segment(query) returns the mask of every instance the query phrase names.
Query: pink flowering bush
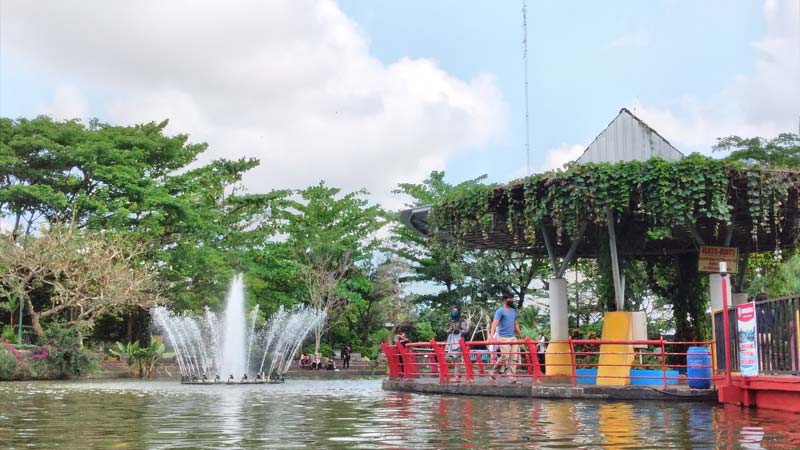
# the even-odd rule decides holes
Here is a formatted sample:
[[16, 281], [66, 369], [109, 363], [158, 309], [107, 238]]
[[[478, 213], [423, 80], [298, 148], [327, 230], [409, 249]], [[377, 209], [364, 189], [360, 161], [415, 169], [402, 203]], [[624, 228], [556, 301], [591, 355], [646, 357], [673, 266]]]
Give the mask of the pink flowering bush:
[[59, 333], [52, 333], [47, 345], [21, 352], [8, 342], [4, 341], [0, 345], [0, 380], [49, 379], [64, 379], [85, 374], [96, 365], [96, 359], [87, 351], [79, 346], [74, 336], [70, 331], [66, 330]]

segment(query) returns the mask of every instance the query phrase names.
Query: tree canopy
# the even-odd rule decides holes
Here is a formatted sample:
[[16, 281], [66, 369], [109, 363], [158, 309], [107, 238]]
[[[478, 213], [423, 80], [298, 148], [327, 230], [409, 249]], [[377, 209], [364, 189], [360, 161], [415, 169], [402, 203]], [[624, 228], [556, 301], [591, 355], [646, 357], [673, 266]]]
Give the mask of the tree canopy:
[[659, 309], [659, 332], [673, 331], [683, 339], [700, 338], [706, 327], [707, 284], [697, 271], [696, 248], [700, 245], [737, 245], [748, 258], [742, 264], [755, 270], [739, 274], [738, 287], [785, 295], [799, 285], [792, 274], [800, 201], [800, 137], [786, 133], [772, 139], [728, 137], [720, 139], [714, 150], [729, 152], [722, 160], [693, 155], [676, 162], [657, 160], [611, 164], [570, 165], [566, 170], [533, 175], [504, 185], [487, 183], [485, 175], [459, 183], [447, 183], [444, 172], [433, 172], [420, 183], [401, 183], [394, 193], [406, 199], [408, 208], [431, 206], [427, 223], [431, 236], [424, 236], [403, 225], [397, 216], [370, 202], [365, 190], [347, 192], [320, 182], [303, 189], [279, 189], [265, 193], [248, 193], [241, 184], [242, 177], [260, 162], [251, 158], [209, 161], [202, 157], [207, 144], [192, 143], [186, 134], [169, 135], [166, 121], [127, 126], [40, 117], [32, 119], [0, 119], [0, 216], [14, 231], [0, 236], [0, 320], [11, 317], [23, 301], [28, 322], [39, 335], [48, 323], [90, 332], [100, 320], [104, 331], [162, 301], [180, 312], [219, 307], [234, 272], [245, 272], [248, 303], [268, 316], [280, 307], [308, 304], [328, 312], [328, 320], [317, 330], [315, 347], [352, 343], [355, 351], [373, 353], [400, 328], [407, 328], [412, 339], [443, 337], [449, 308], [458, 304], [479, 331], [496, 304], [500, 289], [515, 293], [527, 333], [541, 332], [546, 319], [544, 296], [557, 261], [547, 255], [545, 240], [548, 236], [559, 259], [577, 239], [577, 259], [569, 265], [571, 326], [596, 330], [599, 313], [615, 308], [611, 289], [606, 222], [615, 221], [626, 282], [626, 308]]

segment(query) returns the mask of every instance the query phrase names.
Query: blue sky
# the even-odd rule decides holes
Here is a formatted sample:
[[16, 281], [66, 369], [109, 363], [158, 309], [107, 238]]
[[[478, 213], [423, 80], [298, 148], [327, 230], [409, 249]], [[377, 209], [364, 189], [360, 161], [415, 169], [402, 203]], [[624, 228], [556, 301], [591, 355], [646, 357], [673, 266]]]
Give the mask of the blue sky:
[[[712, 99], [737, 76], [751, 72], [755, 57], [749, 44], [764, 33], [763, 1], [737, 1], [735, 8], [727, 1], [687, 2], [683, 1], [611, 2], [563, 1], [559, 2], [530, 2], [528, 9], [529, 90], [532, 161], [533, 168], [542, 166], [546, 151], [562, 144], [589, 143], [623, 107], [632, 108], [636, 100], [658, 108], [677, 108], [681, 98], [688, 95], [702, 99]], [[369, 2], [350, 0], [341, 2], [342, 8], [369, 34], [373, 53], [386, 63], [406, 56], [430, 58], [458, 77], [469, 79], [481, 73], [492, 73], [495, 77], [510, 111], [508, 135], [502, 143], [470, 150], [448, 162], [448, 170], [454, 179], [460, 180], [487, 172], [497, 181], [505, 181], [525, 164], [521, 2], [406, 1], [402, 2]], [[688, 150], [703, 150], [702, 145]]]
[[[52, 1], [34, 4], [11, 0], [0, 7], [0, 115], [19, 118], [45, 113], [61, 118], [94, 117], [119, 124], [170, 118], [172, 132], [185, 132], [212, 145], [208, 157], [258, 156], [263, 164], [244, 182], [251, 191], [310, 185], [322, 179], [346, 189], [368, 188], [378, 200], [399, 207], [390, 190], [400, 181], [419, 181], [432, 170], [446, 170], [454, 183], [486, 173], [492, 181], [506, 182], [525, 172], [521, 1], [316, 1], [233, 2], [223, 10], [216, 2], [193, 1], [125, 3]], [[726, 1], [608, 1], [529, 2], [528, 22], [532, 171], [555, 168], [572, 159], [625, 107], [630, 108], [685, 153], [708, 150], [716, 137], [732, 134], [770, 136], [782, 131], [796, 131], [800, 110], [800, 0]]]

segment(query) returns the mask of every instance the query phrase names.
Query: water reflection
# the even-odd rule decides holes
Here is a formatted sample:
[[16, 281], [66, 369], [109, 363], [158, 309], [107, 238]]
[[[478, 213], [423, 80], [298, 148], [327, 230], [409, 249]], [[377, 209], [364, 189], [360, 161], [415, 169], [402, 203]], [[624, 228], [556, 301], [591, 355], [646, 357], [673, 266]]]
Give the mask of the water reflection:
[[698, 404], [641, 402], [559, 401], [422, 395], [382, 392], [378, 380], [348, 381], [291, 381], [279, 386], [187, 386], [166, 382], [42, 383], [0, 383], [0, 434], [3, 448], [75, 449], [80, 448], [166, 449], [171, 448], [324, 448], [339, 449], [360, 448], [383, 449], [452, 448], [469, 449], [502, 448], [546, 449], [555, 448], [725, 448], [798, 448], [800, 437], [792, 424], [800, 422], [799, 415]]

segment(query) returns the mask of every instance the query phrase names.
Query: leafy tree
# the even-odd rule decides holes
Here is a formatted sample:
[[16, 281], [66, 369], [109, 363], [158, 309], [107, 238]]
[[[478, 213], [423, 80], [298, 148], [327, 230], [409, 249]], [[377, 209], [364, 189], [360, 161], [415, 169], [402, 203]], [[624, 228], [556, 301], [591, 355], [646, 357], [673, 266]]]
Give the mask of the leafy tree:
[[[434, 283], [445, 288], [437, 294], [420, 296], [418, 301], [429, 306], [440, 306], [448, 308], [454, 304], [459, 304], [467, 300], [477, 305], [496, 302], [499, 288], [511, 290], [517, 297], [520, 308], [530, 291], [532, 280], [544, 277], [547, 267], [544, 259], [509, 251], [486, 251], [466, 250], [445, 240], [428, 239], [397, 222], [392, 231], [395, 244], [392, 252], [411, 263], [412, 275], [404, 278], [406, 282]], [[434, 171], [420, 184], [403, 183], [393, 192], [408, 196], [412, 201], [405, 206], [411, 208], [436, 204], [447, 199], [483, 186], [486, 175], [455, 185], [444, 182], [445, 172]]]
[[675, 256], [653, 257], [645, 260], [649, 286], [656, 294], [665, 299], [669, 299], [672, 307], [676, 341], [703, 341], [708, 335], [710, 327], [709, 318], [706, 313], [709, 303], [709, 295], [707, 283], [707, 277], [703, 277], [698, 271], [698, 260], [696, 254], [684, 254]]
[[300, 267], [306, 300], [312, 306], [327, 313], [327, 318], [315, 329], [315, 348], [319, 348], [322, 336], [341, 319], [341, 314], [346, 305], [359, 297], [359, 293], [349, 285], [372, 259], [374, 251], [378, 249], [380, 242], [376, 234], [385, 224], [384, 214], [378, 206], [370, 205], [364, 197], [367, 192], [362, 190], [341, 195], [341, 189], [329, 187], [322, 183], [295, 192], [296, 198], [287, 198], [276, 216], [280, 224], [278, 230], [285, 235], [292, 257]]
[[[413, 322], [415, 314], [413, 302], [414, 296], [404, 295], [401, 280], [409, 269], [408, 262], [395, 258], [391, 258], [379, 264], [373, 269], [369, 271], [368, 282], [362, 285], [366, 289], [359, 300], [350, 303], [346, 316], [346, 328], [355, 331], [358, 338], [364, 346], [376, 346], [385, 341], [391, 341], [398, 329], [408, 323]], [[375, 330], [383, 329], [386, 323], [392, 324], [386, 334], [382, 334], [379, 341], [372, 340]]]
[[769, 168], [800, 168], [800, 134], [783, 133], [772, 139], [765, 139], [760, 137], [744, 138], [733, 136], [718, 139], [713, 151], [732, 151], [724, 160], [731, 162], [737, 161], [745, 164]]
[[472, 292], [472, 304], [495, 306], [499, 301], [500, 289], [507, 290], [514, 294], [517, 299], [517, 307], [522, 308], [525, 299], [530, 295], [541, 297], [546, 295], [543, 290], [533, 289], [532, 284], [534, 280], [547, 278], [550, 270], [547, 261], [542, 257], [535, 257], [517, 252], [505, 250], [470, 251], [467, 267], [467, 283]]
[[[773, 263], [776, 267], [772, 270], [761, 272], [756, 272], [751, 278], [748, 292], [751, 298], [762, 292], [772, 297], [800, 294], [800, 255], [795, 254], [782, 262], [773, 260]], [[763, 266], [768, 266], [769, 263], [764, 262]], [[766, 256], [772, 257], [774, 255], [766, 254]]]
[[0, 236], [0, 282], [24, 303], [35, 334], [42, 339], [45, 334], [40, 321], [47, 318], [57, 319], [68, 327], [79, 325], [90, 326], [96, 318], [107, 312], [135, 307], [147, 307], [161, 300], [160, 291], [153, 271], [147, 266], [137, 262], [139, 249], [130, 246], [123, 240], [109, 233], [104, 234], [63, 227], [56, 227], [51, 229], [44, 229], [39, 236], [28, 236], [17, 244], [9, 235]]
[[11, 218], [15, 224], [14, 238], [35, 234], [40, 224], [70, 223], [77, 229], [111, 230], [142, 246], [139, 258], [152, 264], [166, 281], [169, 297], [177, 309], [198, 310], [207, 305], [217, 306], [234, 272], [240, 270], [254, 254], [250, 250], [260, 247], [274, 231], [269, 217], [276, 202], [286, 196], [285, 192], [255, 195], [244, 194], [238, 185], [243, 174], [258, 164], [255, 159], [220, 160], [201, 166], [196, 165], [197, 156], [207, 148], [206, 144], [191, 144], [187, 135], [165, 135], [166, 121], [130, 126], [114, 126], [94, 120], [86, 124], [79, 121], [57, 121], [44, 116], [33, 119], [0, 119], [0, 216]]
[[[736, 136], [720, 138], [714, 147], [714, 151], [732, 151], [724, 160], [731, 162], [737, 162], [750, 166], [773, 169], [800, 169], [800, 134], [783, 133], [774, 138], [768, 139], [759, 137], [743, 138]], [[780, 295], [800, 292], [800, 290], [791, 291], [792, 286], [800, 289], [792, 280], [791, 274], [783, 270], [781, 266], [794, 267], [797, 254], [795, 250], [785, 250], [777, 252], [765, 252], [757, 254], [746, 255], [742, 263], [748, 268], [743, 279], [736, 280], [738, 291], [746, 291], [753, 296], [766, 291], [771, 295]]]
[[[436, 303], [451, 304], [459, 301], [463, 296], [464, 273], [465, 267], [463, 252], [458, 248], [442, 243], [430, 241], [397, 221], [392, 229], [393, 252], [411, 264], [412, 274], [404, 278], [403, 282], [415, 282], [432, 283], [443, 287], [444, 291], [436, 295], [423, 295], [418, 299], [422, 302], [432, 301]], [[420, 184], [402, 183], [394, 193], [409, 196], [412, 200], [405, 206], [410, 208], [434, 204], [458, 187], [444, 182], [445, 172], [434, 171]], [[467, 181], [458, 186], [466, 186], [481, 183], [486, 177], [486, 175]]]

